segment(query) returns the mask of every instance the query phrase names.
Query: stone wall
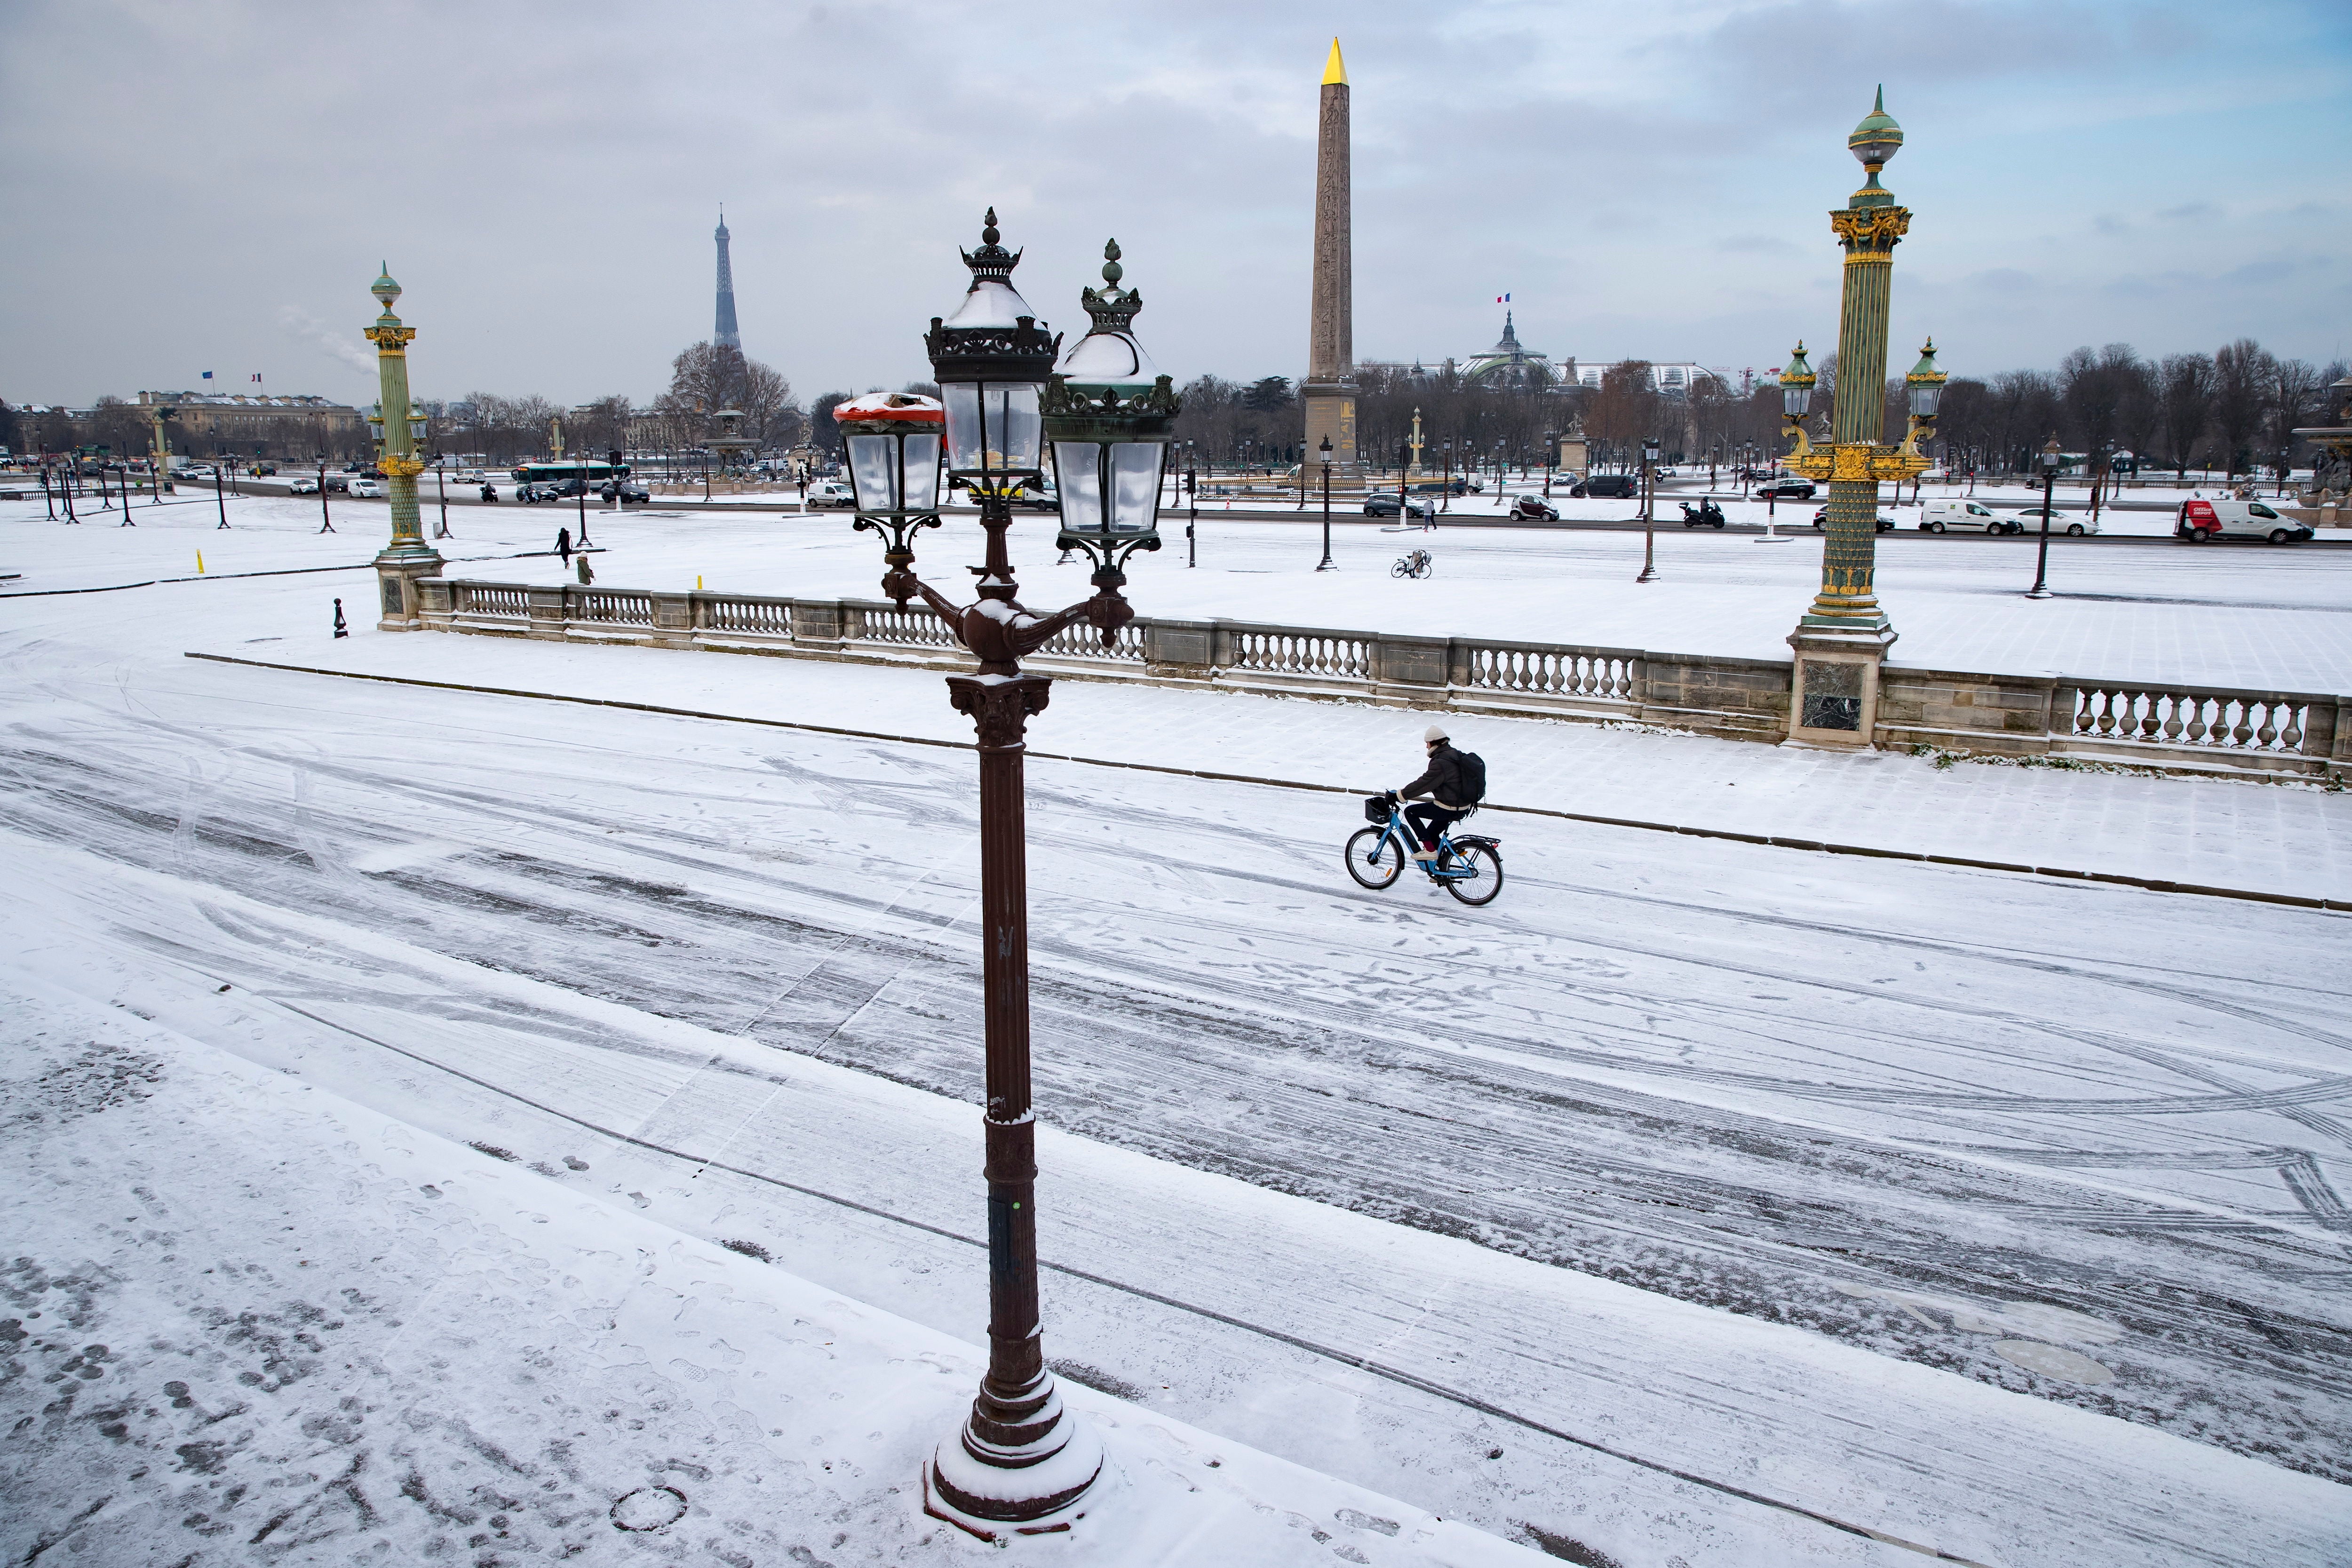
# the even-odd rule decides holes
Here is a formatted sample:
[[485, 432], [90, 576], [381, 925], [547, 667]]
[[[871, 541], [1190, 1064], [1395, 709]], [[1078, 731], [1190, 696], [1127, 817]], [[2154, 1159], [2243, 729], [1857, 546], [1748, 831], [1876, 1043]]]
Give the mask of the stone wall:
[[[1254, 692], [1484, 715], [1655, 724], [1731, 739], [1780, 742], [1789, 733], [1791, 662], [1596, 647], [1410, 636], [1234, 621], [1136, 618], [1107, 649], [1085, 625], [1064, 632], [1028, 662], [1057, 677]], [[1888, 663], [1881, 668], [1874, 742], [1878, 747], [2121, 762], [2177, 772], [2352, 779], [2352, 699], [2329, 695], [1942, 670]], [[858, 600], [823, 600], [426, 578], [417, 584], [426, 629], [895, 664], [946, 670], [970, 668], [972, 662], [929, 607]]]

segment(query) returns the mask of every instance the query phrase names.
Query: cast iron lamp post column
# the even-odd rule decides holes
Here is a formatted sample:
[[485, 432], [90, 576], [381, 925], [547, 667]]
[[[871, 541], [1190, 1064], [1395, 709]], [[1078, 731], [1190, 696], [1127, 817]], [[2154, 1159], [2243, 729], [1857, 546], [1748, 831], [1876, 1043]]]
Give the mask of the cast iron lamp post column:
[[2035, 584], [2026, 596], [2032, 599], [2044, 599], [2053, 596], [2046, 584], [2047, 547], [2049, 542], [2054, 480], [2063, 465], [2063, 452], [2054, 434], [2042, 449], [2039, 465], [2044, 486], [2044, 499], [2042, 510]]
[[[1024, 773], [1025, 721], [1047, 707], [1051, 679], [1022, 670], [1018, 660], [1084, 621], [1112, 645], [1134, 614], [1118, 592], [1131, 554], [1159, 548], [1160, 479], [1179, 405], [1171, 383], [1144, 355], [1129, 329], [1140, 295], [1120, 288], [1116, 245], [1107, 247], [1106, 288], [1081, 294], [1095, 326], [1055, 368], [1059, 345], [1008, 281], [1021, 257], [1003, 247], [992, 208], [977, 250], [963, 253], [973, 281], [955, 315], [933, 320], [926, 341], [940, 399], [896, 399], [842, 419], [861, 527], [887, 534], [885, 591], [900, 604], [919, 595], [980, 663], [976, 673], [948, 677], [950, 703], [977, 725], [980, 781], [985, 1085], [984, 1129], [990, 1258], [990, 1365], [960, 1435], [940, 1444], [924, 1468], [925, 1510], [987, 1541], [1069, 1529], [1103, 1465], [1100, 1444], [1063, 1405], [1042, 1351], [1035, 1240], [1035, 1168], [1029, 1037]], [[1019, 605], [1006, 541], [1012, 495], [1041, 479], [1047, 439], [1062, 504], [1061, 548], [1085, 550], [1096, 564], [1092, 598], [1043, 617]], [[908, 542], [919, 527], [936, 525], [940, 437], [943, 433], [946, 472], [978, 500], [987, 545], [974, 604], [961, 607], [915, 575]]]
[[1661, 448], [1655, 437], [1644, 438], [1642, 447], [1642, 519], [1644, 524], [1645, 542], [1643, 568], [1636, 579], [1638, 584], [1654, 581], [1654, 494], [1655, 470]]
[[1831, 213], [1832, 229], [1844, 250], [1838, 363], [1840, 382], [1850, 393], [1835, 399], [1832, 445], [1812, 448], [1800, 421], [1811, 378], [1800, 359], [1781, 379], [1794, 447], [1785, 462], [1791, 471], [1829, 484], [1821, 587], [1789, 640], [1794, 651], [1790, 740], [1809, 744], [1866, 749], [1873, 744], [1878, 668], [1895, 635], [1874, 594], [1874, 559], [1879, 487], [1884, 480], [1907, 479], [1927, 467], [1916, 446], [1932, 428], [1934, 396], [1931, 389], [1923, 417], [1916, 394], [1909, 434], [1899, 447], [1881, 444], [1885, 402], [1877, 390], [1885, 381], [1893, 249], [1907, 232], [1910, 216], [1880, 184], [1879, 172], [1904, 143], [1903, 131], [1884, 110], [1883, 94], [1848, 138], [1849, 150], [1864, 166], [1867, 179], [1844, 208]]
[[1335, 569], [1331, 555], [1330, 471], [1332, 447], [1327, 436], [1322, 441], [1319, 448], [1320, 454], [1322, 500], [1322, 559], [1316, 569], [1318, 573]]

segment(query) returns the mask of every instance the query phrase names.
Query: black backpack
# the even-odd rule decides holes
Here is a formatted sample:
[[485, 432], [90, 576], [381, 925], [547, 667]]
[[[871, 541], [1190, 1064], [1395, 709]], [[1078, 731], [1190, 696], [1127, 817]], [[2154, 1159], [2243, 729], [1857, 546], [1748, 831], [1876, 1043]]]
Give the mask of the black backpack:
[[1457, 750], [1454, 754], [1458, 769], [1463, 805], [1475, 806], [1482, 803], [1487, 785], [1486, 767], [1482, 758], [1475, 753]]

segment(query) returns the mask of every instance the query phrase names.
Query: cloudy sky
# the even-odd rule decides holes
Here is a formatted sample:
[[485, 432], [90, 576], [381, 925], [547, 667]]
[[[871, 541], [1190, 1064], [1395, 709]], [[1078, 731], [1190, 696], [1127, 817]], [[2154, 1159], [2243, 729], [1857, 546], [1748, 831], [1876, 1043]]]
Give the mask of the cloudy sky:
[[992, 202], [1027, 258], [1016, 280], [1049, 321], [1083, 326], [1076, 297], [1114, 235], [1148, 303], [1138, 329], [1171, 374], [1299, 374], [1305, 358], [1317, 86], [1331, 34], [1342, 35], [1354, 96], [1356, 349], [1363, 359], [1464, 356], [1493, 342], [1507, 290], [1528, 346], [1554, 354], [1777, 366], [1791, 339], [1833, 342], [1838, 261], [1824, 216], [1859, 181], [1843, 141], [1880, 81], [1910, 141], [1885, 181], [1916, 215], [1894, 283], [1898, 350], [1932, 331], [1956, 374], [2051, 364], [2074, 345], [2128, 340], [2147, 353], [2208, 348], [2241, 335], [2321, 363], [2352, 350], [2352, 192], [2340, 153], [2352, 121], [2352, 6], [2340, 0], [1358, 0], [1346, 5], [1233, 0], [613, 3], [609, 0], [0, 0], [0, 195], [12, 231], [0, 254], [0, 397], [47, 402], [200, 384], [371, 397], [367, 286], [383, 259], [404, 286], [419, 395], [655, 395], [675, 352], [711, 331], [714, 215], [726, 203], [744, 343], [808, 396], [924, 375], [919, 335], [961, 291], [957, 253]]

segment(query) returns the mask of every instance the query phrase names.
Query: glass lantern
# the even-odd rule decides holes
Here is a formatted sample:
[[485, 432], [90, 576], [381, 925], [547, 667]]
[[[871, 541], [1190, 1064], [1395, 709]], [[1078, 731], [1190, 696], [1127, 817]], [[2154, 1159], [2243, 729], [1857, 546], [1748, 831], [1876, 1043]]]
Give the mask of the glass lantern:
[[2054, 479], [2063, 466], [2063, 457], [2058, 439], [2054, 436], [2042, 447], [2040, 455], [2040, 468], [2045, 479]]
[[1050, 443], [1063, 521], [1058, 548], [1085, 550], [1097, 564], [1096, 585], [1114, 589], [1125, 581], [1120, 567], [1135, 551], [1160, 548], [1157, 526], [1168, 449], [1179, 407], [1171, 377], [1160, 373], [1131, 332], [1132, 320], [1142, 306], [1139, 291], [1120, 287], [1119, 248], [1115, 240], [1106, 245], [1102, 289], [1085, 288], [1080, 298], [1093, 325], [1057, 363], [1043, 403], [1045, 433]]
[[1921, 359], [1906, 378], [1911, 416], [1922, 422], [1931, 422], [1937, 417], [1940, 396], [1948, 377], [1937, 368], [1933, 342], [1930, 338], [1924, 346]]
[[1783, 399], [1784, 417], [1791, 425], [1800, 424], [1809, 412], [1811, 397], [1817, 379], [1809, 363], [1803, 345], [1800, 340], [1788, 365], [1780, 377]]
[[950, 318], [934, 318], [925, 342], [941, 393], [948, 476], [982, 500], [984, 513], [1043, 478], [1041, 398], [1058, 346], [1009, 280], [1022, 256], [1003, 248], [992, 207], [986, 216], [980, 249], [962, 253], [973, 278], [963, 302]]
[[881, 588], [902, 608], [919, 589], [912, 569], [911, 536], [922, 528], [938, 526], [945, 411], [940, 400], [910, 394], [873, 394], [837, 406], [834, 412], [842, 437], [856, 513], [852, 527], [883, 535], [887, 571]]

